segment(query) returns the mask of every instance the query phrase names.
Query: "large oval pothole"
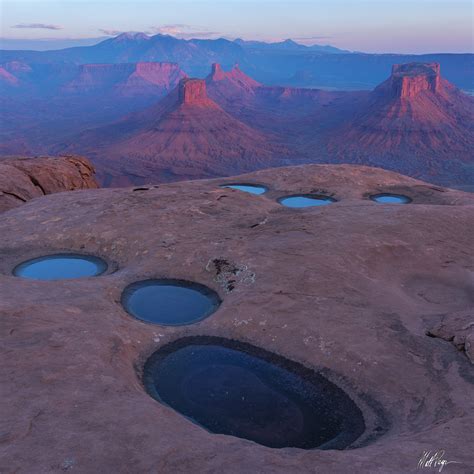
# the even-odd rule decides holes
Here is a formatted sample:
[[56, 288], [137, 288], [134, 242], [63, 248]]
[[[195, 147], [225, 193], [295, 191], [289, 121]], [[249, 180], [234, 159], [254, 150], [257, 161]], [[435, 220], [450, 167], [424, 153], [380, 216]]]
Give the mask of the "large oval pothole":
[[151, 396], [162, 403], [169, 406], [200, 426], [213, 433], [224, 434], [250, 440], [271, 448], [291, 447], [305, 449], [344, 449], [354, 443], [365, 431], [365, 421], [361, 410], [345, 392], [322, 375], [280, 356], [241, 342], [206, 336], [181, 339], [162, 348], [153, 354], [146, 363], [144, 370], [144, 385]]

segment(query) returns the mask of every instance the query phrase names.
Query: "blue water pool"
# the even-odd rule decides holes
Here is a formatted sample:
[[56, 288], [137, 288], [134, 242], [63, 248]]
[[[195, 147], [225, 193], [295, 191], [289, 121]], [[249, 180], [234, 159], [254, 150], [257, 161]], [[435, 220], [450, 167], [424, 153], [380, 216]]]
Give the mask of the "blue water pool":
[[178, 280], [148, 280], [135, 283], [126, 288], [122, 296], [122, 303], [125, 309], [136, 318], [149, 323], [171, 326], [177, 326], [195, 323], [209, 316], [216, 311], [222, 301], [216, 293], [207, 287], [196, 283]]
[[227, 185], [223, 185], [220, 187], [234, 189], [253, 194], [259, 195], [264, 194], [267, 190], [267, 188], [263, 186], [259, 185], [247, 184], [225, 184]]
[[406, 196], [402, 195], [386, 193], [381, 193], [383, 194], [378, 194], [370, 196], [370, 199], [378, 203], [387, 204], [408, 204], [412, 202], [412, 199]]
[[322, 206], [331, 204], [337, 201], [329, 196], [317, 195], [306, 194], [304, 195], [296, 195], [284, 197], [279, 199], [278, 202], [283, 205], [287, 207], [294, 208], [303, 208], [317, 206]]
[[43, 280], [54, 280], [84, 278], [86, 277], [97, 276], [103, 273], [107, 270], [107, 264], [101, 259], [97, 257], [75, 254], [56, 254], [41, 257], [26, 261], [17, 266], [12, 273], [16, 276], [30, 279]]
[[203, 336], [181, 339], [155, 352], [147, 362], [144, 369], [144, 384], [149, 394], [158, 401], [167, 405], [210, 432], [229, 435], [250, 440], [272, 448], [292, 447], [306, 449], [343, 449], [355, 441], [365, 430], [365, 422], [361, 411], [348, 395], [325, 377], [298, 364], [271, 353], [237, 341]]

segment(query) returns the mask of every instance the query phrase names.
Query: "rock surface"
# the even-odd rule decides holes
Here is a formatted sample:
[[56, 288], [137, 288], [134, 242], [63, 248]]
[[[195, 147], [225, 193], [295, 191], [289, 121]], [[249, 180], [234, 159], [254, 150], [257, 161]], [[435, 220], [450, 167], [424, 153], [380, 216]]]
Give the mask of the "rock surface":
[[443, 318], [443, 320], [432, 329], [427, 332], [428, 336], [439, 338], [452, 343], [457, 349], [466, 354], [473, 365], [474, 363], [474, 309], [456, 314], [450, 314]]
[[474, 181], [474, 174], [472, 170], [474, 143], [474, 100], [459, 90], [440, 76], [439, 64], [429, 64], [411, 63], [394, 67], [391, 77], [360, 102], [349, 114], [341, 124], [328, 132], [328, 148], [332, 157], [350, 161], [379, 166], [389, 169], [396, 169], [413, 176], [422, 176], [427, 180], [440, 184], [447, 183], [472, 185]]
[[187, 76], [176, 63], [147, 62], [140, 62], [138, 63], [114, 64], [88, 64], [80, 66], [77, 77], [63, 86], [62, 91], [78, 94], [104, 92], [108, 94], [113, 93], [118, 96], [152, 95], [160, 97], [164, 95], [176, 87], [180, 80]]
[[0, 67], [0, 82], [1, 82], [10, 86], [17, 86], [19, 82], [18, 78], [13, 75], [3, 67]]
[[66, 156], [64, 157], [14, 158], [0, 158], [0, 212], [19, 206], [34, 198], [49, 194], [80, 189], [90, 189], [99, 187], [94, 177], [95, 170], [87, 159], [74, 156]]
[[178, 92], [178, 100], [180, 105], [190, 105], [214, 108], [218, 109], [218, 106], [208, 98], [207, 94], [206, 81], [199, 79], [184, 79], [179, 83]]
[[[363, 167], [316, 165], [263, 171], [241, 177], [136, 188], [88, 190], [48, 196], [4, 213], [0, 226], [0, 311], [2, 338], [2, 398], [8, 409], [2, 417], [0, 471], [21, 473], [100, 472], [129, 473], [253, 472], [270, 473], [362, 472], [395, 474], [419, 472], [418, 463], [424, 451], [444, 450], [449, 474], [474, 472], [472, 427], [474, 422], [473, 367], [467, 356], [449, 343], [426, 333], [448, 318], [471, 311], [474, 301], [474, 195], [437, 187], [382, 170]], [[347, 392], [363, 411], [368, 429], [361, 446], [342, 451], [272, 449], [229, 436], [211, 434], [147, 395], [140, 376], [146, 358], [160, 347], [182, 337], [199, 335], [218, 336], [250, 343], [322, 372]], [[196, 325], [181, 327], [161, 327], [142, 323], [126, 314], [120, 304], [121, 291], [132, 282], [155, 277], [185, 279], [204, 284], [218, 292], [224, 302], [215, 314]], [[25, 259], [59, 251], [85, 252], [106, 259], [111, 267], [106, 275], [82, 280], [47, 282], [25, 280], [11, 276], [12, 268]], [[326, 193], [339, 201], [328, 206], [303, 210], [284, 208], [275, 199], [295, 193]], [[367, 197], [382, 192], [404, 194], [414, 199], [410, 205], [380, 205]], [[231, 182], [262, 184], [270, 188], [266, 195], [257, 196], [219, 186]], [[373, 417], [383, 421], [381, 430], [373, 433]], [[241, 278], [232, 278], [235, 269], [242, 269]]]

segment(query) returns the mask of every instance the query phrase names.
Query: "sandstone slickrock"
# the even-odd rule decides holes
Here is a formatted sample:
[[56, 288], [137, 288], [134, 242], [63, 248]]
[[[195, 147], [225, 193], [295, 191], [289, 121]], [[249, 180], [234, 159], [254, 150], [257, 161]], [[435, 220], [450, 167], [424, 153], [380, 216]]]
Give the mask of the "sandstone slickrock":
[[452, 343], [457, 349], [466, 354], [473, 365], [474, 363], [474, 310], [470, 310], [454, 314], [450, 314], [443, 318], [443, 320], [433, 328], [427, 332], [428, 336], [444, 339], [444, 340]]
[[94, 177], [95, 171], [88, 159], [76, 156], [65, 156], [63, 157], [49, 157], [27, 158], [20, 157], [10, 158], [0, 158], [0, 212], [19, 206], [31, 199], [49, 194], [80, 189], [90, 189], [99, 187]]
[[[0, 468], [1, 472], [160, 473], [220, 472], [311, 473], [416, 473], [423, 451], [445, 450], [445, 460], [458, 462], [445, 467], [446, 472], [467, 474], [473, 472], [474, 374], [469, 358], [448, 342], [426, 333], [449, 319], [469, 312], [474, 302], [474, 195], [434, 186], [382, 170], [364, 167], [314, 165], [263, 171], [239, 177], [237, 182], [264, 185], [270, 190], [262, 197], [219, 186], [233, 180], [221, 179], [136, 188], [87, 190], [44, 197], [4, 213], [0, 225], [0, 311], [2, 339], [0, 370], [5, 411], [2, 422]], [[242, 439], [210, 433], [148, 396], [141, 382], [141, 372], [147, 358], [159, 348], [187, 336], [216, 336], [248, 343], [319, 371], [344, 390], [364, 413], [367, 431], [351, 450], [329, 451], [267, 448]], [[218, 292], [223, 302], [212, 316], [195, 325], [171, 328], [145, 324], [129, 316], [120, 305], [121, 292], [131, 283], [149, 278], [176, 278], [200, 283]], [[62, 250], [102, 256], [111, 266], [104, 276], [81, 280], [46, 282], [13, 278], [10, 270], [26, 259]], [[321, 193], [338, 199], [330, 206], [301, 210], [285, 208], [276, 201], [281, 196], [294, 194]], [[381, 205], [369, 200], [370, 195], [385, 192], [407, 195], [414, 201], [407, 205]]]

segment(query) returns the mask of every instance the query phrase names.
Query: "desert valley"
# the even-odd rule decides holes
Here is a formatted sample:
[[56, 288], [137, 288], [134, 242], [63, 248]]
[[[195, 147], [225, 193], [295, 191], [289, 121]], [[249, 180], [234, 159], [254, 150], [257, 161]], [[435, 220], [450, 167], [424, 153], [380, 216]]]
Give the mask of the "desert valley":
[[[133, 51], [152, 41], [142, 36], [122, 36], [93, 46], [55, 52], [27, 53], [8, 51], [2, 54], [7, 61], [2, 64], [2, 124], [0, 138], [0, 150], [5, 155], [42, 155], [79, 154], [90, 158], [96, 167], [101, 184], [111, 186], [224, 176], [271, 167], [313, 163], [351, 163], [378, 166], [443, 185], [468, 186], [474, 182], [473, 156], [474, 140], [473, 118], [474, 99], [444, 78], [439, 63], [412, 62], [387, 68], [387, 78], [372, 90], [340, 91], [265, 85], [246, 74], [238, 64], [226, 69], [215, 62], [204, 79], [192, 79], [180, 64], [159, 62], [112, 63], [126, 57], [135, 57]], [[109, 63], [99, 64], [75, 64], [91, 58]], [[236, 55], [220, 53], [228, 61]], [[231, 49], [236, 45], [228, 41], [227, 47]], [[209, 52], [202, 62], [209, 62]], [[193, 63], [183, 62], [194, 70]]]

